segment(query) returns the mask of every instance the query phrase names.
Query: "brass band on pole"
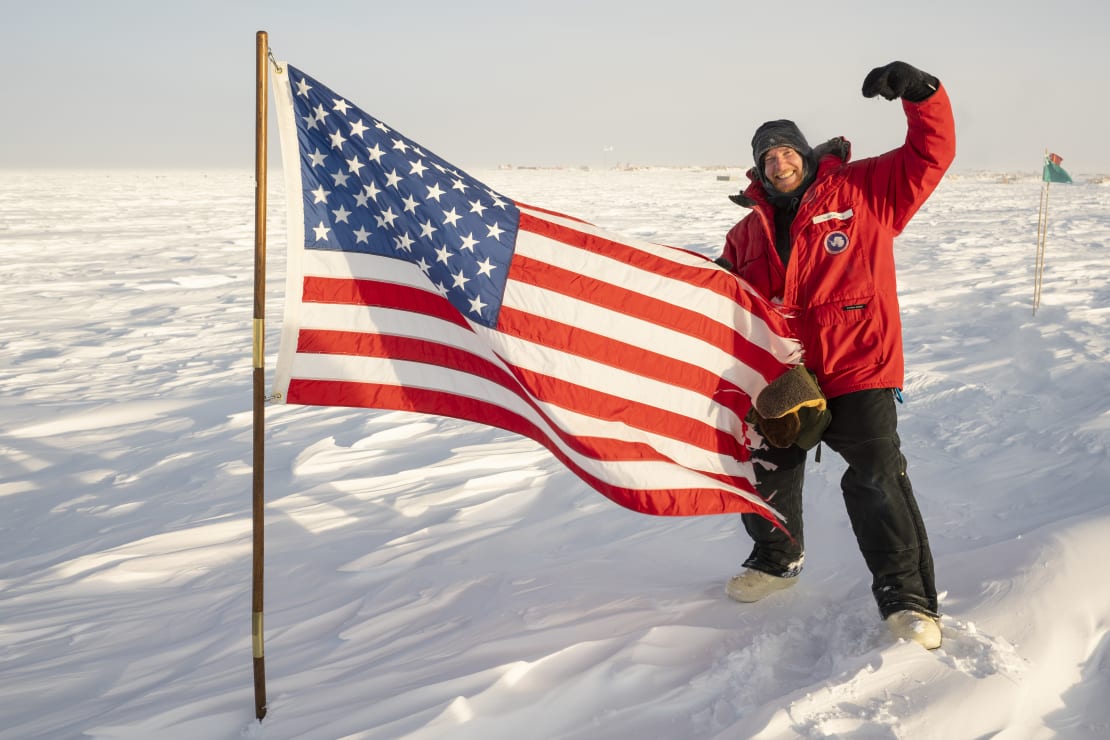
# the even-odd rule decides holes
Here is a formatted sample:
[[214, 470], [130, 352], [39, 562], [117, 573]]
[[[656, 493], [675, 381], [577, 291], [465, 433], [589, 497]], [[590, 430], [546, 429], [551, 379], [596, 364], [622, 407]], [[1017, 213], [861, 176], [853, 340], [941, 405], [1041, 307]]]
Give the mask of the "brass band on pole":
[[256, 317], [253, 321], [253, 340], [252, 344], [253, 368], [260, 369], [264, 369], [264, 336], [265, 326], [264, 319]]
[[256, 140], [255, 163], [255, 248], [253, 338], [253, 430], [252, 523], [253, 542], [252, 585], [252, 643], [255, 707], [256, 718], [260, 721], [267, 713], [263, 640], [264, 490], [265, 391], [264, 352], [266, 226], [268, 86], [268, 34], [260, 30], [256, 36]]
[[254, 658], [259, 659], [264, 658], [263, 635], [263, 612], [252, 612], [252, 650]]

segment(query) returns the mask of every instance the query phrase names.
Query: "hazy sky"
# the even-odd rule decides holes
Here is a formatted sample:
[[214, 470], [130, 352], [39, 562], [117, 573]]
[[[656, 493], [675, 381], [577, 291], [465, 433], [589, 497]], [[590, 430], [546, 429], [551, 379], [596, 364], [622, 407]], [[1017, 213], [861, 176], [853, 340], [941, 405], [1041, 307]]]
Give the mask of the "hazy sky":
[[738, 0], [453, 0], [267, 2], [127, 0], [1, 0], [0, 59], [3, 68], [0, 167], [247, 167], [253, 163], [255, 31], [267, 30], [276, 57], [291, 62], [378, 118], [459, 166], [580, 164], [749, 165], [751, 134], [761, 121], [784, 117], [796, 120], [812, 144], [839, 134], [850, 138], [856, 158], [878, 153], [902, 142], [905, 121], [897, 104], [861, 98], [860, 85], [869, 69], [900, 58], [940, 77], [954, 101], [958, 132], [957, 169], [1038, 170], [1045, 147], [1060, 154], [1069, 173], [1110, 174], [1107, 120], [1110, 109], [1110, 2], [1099, 0], [980, 2], [974, 0], [745, 2]]

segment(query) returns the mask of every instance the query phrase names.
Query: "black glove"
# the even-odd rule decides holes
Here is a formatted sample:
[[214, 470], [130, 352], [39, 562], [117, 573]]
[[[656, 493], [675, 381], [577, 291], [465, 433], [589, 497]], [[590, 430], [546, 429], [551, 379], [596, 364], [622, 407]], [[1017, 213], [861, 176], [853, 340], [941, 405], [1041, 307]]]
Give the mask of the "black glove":
[[730, 260], [722, 255], [713, 260], [714, 262], [725, 269], [730, 271], [734, 271], [734, 267]]
[[896, 61], [884, 66], [873, 69], [866, 77], [862, 87], [863, 96], [869, 98], [879, 95], [888, 100], [893, 100], [900, 97], [911, 102], [922, 102], [933, 94], [939, 86], [939, 79], [902, 61]]

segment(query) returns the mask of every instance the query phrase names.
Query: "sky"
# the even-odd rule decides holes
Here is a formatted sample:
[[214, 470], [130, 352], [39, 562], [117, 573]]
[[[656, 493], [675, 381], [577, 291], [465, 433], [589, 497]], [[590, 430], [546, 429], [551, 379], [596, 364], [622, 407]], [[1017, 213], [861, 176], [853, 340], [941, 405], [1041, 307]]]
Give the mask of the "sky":
[[814, 143], [839, 135], [851, 139], [855, 157], [876, 154], [901, 143], [905, 126], [897, 104], [861, 98], [860, 86], [869, 69], [896, 60], [906, 61], [941, 78], [954, 101], [959, 141], [954, 170], [1036, 171], [1046, 148], [1060, 154], [1069, 173], [1110, 174], [1110, 150], [1103, 134], [1110, 105], [1110, 5], [1100, 0], [1061, 0], [1048, 4], [1020, 0], [999, 11], [993, 4], [946, 0], [926, 4], [848, 0], [834, 5], [804, 0], [786, 4], [689, 0], [684, 2], [504, 0], [397, 2], [338, 0], [313, 6], [290, 2], [198, 2], [3, 0], [0, 52], [6, 113], [0, 145], [0, 168], [250, 168], [253, 162], [255, 32], [266, 30], [276, 57], [289, 61], [405, 134], [460, 166], [750, 165], [750, 135], [763, 120], [791, 117]]

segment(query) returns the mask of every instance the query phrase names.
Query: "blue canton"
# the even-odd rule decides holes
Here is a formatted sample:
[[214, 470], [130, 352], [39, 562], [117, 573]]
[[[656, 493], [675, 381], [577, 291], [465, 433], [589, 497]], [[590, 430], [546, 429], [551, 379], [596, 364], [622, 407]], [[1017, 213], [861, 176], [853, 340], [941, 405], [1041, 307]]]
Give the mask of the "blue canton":
[[289, 65], [300, 151], [304, 206], [306, 248], [366, 253], [401, 259], [417, 265], [446, 299], [469, 320], [492, 327], [496, 325], [519, 224], [519, 211], [511, 201], [338, 96], [317, 81]]

